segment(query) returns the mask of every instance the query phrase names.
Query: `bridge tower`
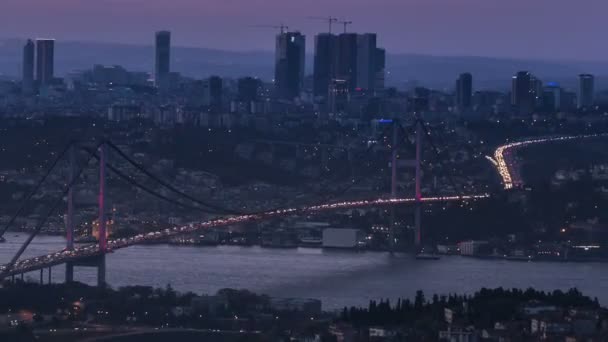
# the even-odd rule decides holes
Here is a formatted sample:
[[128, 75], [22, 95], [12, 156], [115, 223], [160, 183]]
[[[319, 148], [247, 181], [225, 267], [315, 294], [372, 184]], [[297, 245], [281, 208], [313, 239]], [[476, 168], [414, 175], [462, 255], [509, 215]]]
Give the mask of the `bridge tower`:
[[[399, 126], [397, 121], [393, 120], [392, 126], [393, 126], [392, 148], [391, 159], [391, 199], [397, 199], [397, 171], [399, 136]], [[395, 211], [395, 207], [391, 205], [391, 211], [389, 227], [389, 251], [392, 255], [394, 253], [395, 245], [395, 222], [396, 218]]]
[[421, 183], [422, 169], [421, 171], [422, 137], [423, 129], [421, 120], [417, 120], [416, 127], [416, 149], [415, 172], [415, 213], [414, 217], [415, 223], [415, 246], [419, 248], [421, 245], [421, 208], [422, 204]]
[[106, 265], [105, 254], [107, 251], [106, 217], [106, 174], [107, 152], [106, 144], [105, 142], [100, 145], [99, 150], [99, 220], [99, 249], [102, 254], [100, 255], [97, 267], [98, 269], [98, 286], [105, 286]]
[[[74, 281], [74, 266], [93, 267], [97, 268], [97, 285], [103, 288], [106, 284], [106, 259], [105, 254], [107, 250], [106, 219], [106, 175], [107, 153], [106, 144], [102, 143], [98, 149], [99, 157], [99, 195], [98, 200], [99, 212], [98, 216], [99, 232], [99, 240], [98, 242], [100, 254], [99, 255], [76, 261], [66, 263], [66, 282], [70, 282]], [[67, 243], [67, 250], [74, 250], [74, 213], [73, 182], [68, 192], [67, 225], [66, 229]], [[73, 152], [70, 152], [70, 161], [71, 165], [70, 177], [72, 180], [76, 173], [75, 169], [75, 156]]]
[[[74, 179], [76, 176], [76, 157], [75, 153], [76, 145], [71, 145], [69, 152], [69, 169], [68, 184], [70, 185], [67, 196], [67, 204], [66, 227], [66, 240], [67, 242], [66, 249], [70, 251], [74, 249], [74, 191], [75, 183]], [[66, 263], [65, 279], [66, 283], [73, 282], [74, 278], [74, 267], [73, 263]]]
[[[422, 239], [421, 230], [422, 200], [421, 185], [422, 171], [421, 167], [422, 153], [422, 147], [423, 129], [421, 120], [417, 120], [415, 127], [415, 158], [414, 162], [415, 174], [415, 204], [414, 221], [415, 227], [414, 240], [414, 244], [417, 249], [421, 248]], [[391, 198], [396, 200], [397, 196], [398, 153], [399, 137], [399, 125], [396, 119], [393, 123], [392, 151], [391, 160]], [[389, 228], [389, 251], [393, 254], [395, 245], [395, 211], [394, 206], [391, 209], [391, 214]]]

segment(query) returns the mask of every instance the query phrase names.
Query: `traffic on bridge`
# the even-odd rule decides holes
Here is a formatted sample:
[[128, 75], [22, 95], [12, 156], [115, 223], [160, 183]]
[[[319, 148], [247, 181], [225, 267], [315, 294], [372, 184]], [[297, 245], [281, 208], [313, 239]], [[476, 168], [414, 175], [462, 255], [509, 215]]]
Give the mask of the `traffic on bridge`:
[[[269, 211], [264, 213], [239, 215], [184, 225], [144, 234], [140, 234], [129, 238], [107, 240], [107, 252], [135, 245], [147, 243], [165, 239], [173, 236], [195, 232], [199, 230], [226, 226], [248, 222], [254, 222], [266, 220], [271, 218], [302, 214], [312, 214], [323, 211], [371, 207], [415, 203], [417, 202], [415, 198], [398, 198], [394, 199], [381, 199], [338, 202], [297, 208], [291, 208]], [[20, 260], [11, 267], [4, 265], [0, 266], [0, 278], [21, 274], [102, 254], [98, 244], [74, 248], [70, 250], [65, 250], [42, 256]], [[440, 197], [424, 197], [419, 202], [428, 203], [464, 201], [470, 201], [488, 198], [489, 194], [452, 196]]]
[[[313, 214], [324, 211], [385, 206], [404, 204], [412, 204], [461, 201], [462, 202], [488, 198], [490, 194], [476, 194], [473, 195], [400, 198], [383, 198], [371, 200], [346, 201], [292, 208], [286, 208], [251, 214], [236, 214], [211, 220], [173, 227], [158, 231], [139, 234], [132, 237], [108, 240], [106, 246], [101, 246], [97, 244], [71, 248], [42, 256], [18, 260], [13, 263], [0, 265], [0, 279], [57, 265], [102, 255], [111, 251], [135, 245], [148, 243], [163, 240], [177, 235], [192, 233], [199, 230], [227, 226], [249, 222], [257, 222], [279, 217], [307, 214]], [[502, 180], [505, 189], [510, 189], [521, 186], [523, 182], [519, 177], [514, 152], [519, 148], [537, 144], [592, 138], [606, 137], [608, 134], [591, 134], [587, 135], [579, 135], [537, 138], [510, 143], [500, 146], [495, 150], [494, 158], [490, 158]]]

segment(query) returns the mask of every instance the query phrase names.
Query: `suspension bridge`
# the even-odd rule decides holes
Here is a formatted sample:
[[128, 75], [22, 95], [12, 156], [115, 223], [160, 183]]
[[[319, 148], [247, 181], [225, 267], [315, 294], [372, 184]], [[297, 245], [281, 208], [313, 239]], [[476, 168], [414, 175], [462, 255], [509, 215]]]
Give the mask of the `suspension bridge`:
[[[259, 222], [271, 219], [299, 215], [312, 215], [326, 211], [376, 207], [391, 207], [391, 222], [389, 238], [391, 251], [394, 247], [394, 207], [402, 205], [412, 205], [415, 209], [415, 245], [420, 246], [422, 241], [421, 218], [421, 206], [426, 203], [467, 202], [489, 198], [487, 193], [423, 197], [421, 190], [421, 179], [422, 141], [424, 136], [430, 139], [430, 134], [424, 123], [418, 119], [415, 123], [415, 159], [412, 164], [415, 170], [415, 195], [411, 197], [399, 197], [397, 193], [398, 149], [405, 139], [406, 132], [397, 121], [385, 120], [393, 129], [393, 137], [391, 145], [391, 192], [389, 197], [366, 200], [340, 201], [330, 201], [320, 204], [278, 208], [254, 213], [242, 213], [198, 199], [185, 193], [159, 178], [137, 163], [110, 141], [103, 140], [95, 146], [80, 146], [75, 143], [70, 144], [57, 158], [47, 173], [27, 197], [24, 203], [0, 233], [0, 237], [6, 232], [17, 216], [21, 214], [27, 201], [31, 199], [61, 158], [68, 154], [70, 162], [69, 180], [63, 190], [62, 196], [55, 201], [48, 213], [38, 224], [8, 264], [0, 265], [0, 280], [40, 270], [40, 281], [43, 282], [43, 272], [47, 268], [50, 283], [52, 266], [66, 264], [66, 282], [74, 281], [74, 268], [77, 266], [97, 268], [98, 286], [105, 285], [106, 268], [105, 263], [106, 254], [116, 250], [136, 245], [165, 240], [178, 235], [193, 233], [202, 230], [222, 227], [251, 222]], [[126, 238], [108, 239], [106, 232], [107, 212], [106, 203], [107, 189], [106, 184], [107, 170], [111, 171], [121, 179], [151, 195], [178, 205], [211, 213], [224, 215], [217, 218], [140, 234]], [[74, 246], [74, 186], [85, 166], [77, 167], [75, 161], [75, 151], [79, 148], [88, 154], [87, 165], [92, 158], [98, 160], [99, 174], [98, 211], [99, 237], [97, 244]], [[67, 197], [66, 222], [66, 249], [37, 257], [20, 259], [24, 252], [43, 226], [50, 215], [66, 202], [63, 197]], [[513, 176], [514, 168], [510, 154], [513, 150], [527, 145], [554, 141], [596, 137], [601, 135], [590, 135], [533, 139], [507, 144], [497, 148], [492, 160], [507, 190], [520, 184]], [[108, 162], [108, 148], [111, 149], [144, 175], [180, 197], [197, 205], [192, 206], [176, 201], [157, 191], [143, 185]], [[433, 149], [438, 153], [435, 144], [430, 140]]]

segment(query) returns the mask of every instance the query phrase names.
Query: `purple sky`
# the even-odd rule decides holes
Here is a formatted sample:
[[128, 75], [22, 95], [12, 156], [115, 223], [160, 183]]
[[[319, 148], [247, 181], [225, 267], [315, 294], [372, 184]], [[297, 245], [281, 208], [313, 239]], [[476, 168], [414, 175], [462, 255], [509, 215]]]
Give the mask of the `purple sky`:
[[[154, 31], [165, 28], [174, 32], [174, 45], [206, 47], [233, 50], [273, 50], [273, 30], [249, 27], [260, 24], [278, 24], [282, 21], [311, 37], [317, 32], [327, 30], [325, 22], [309, 20], [307, 16], [336, 16], [353, 20], [352, 31], [379, 32], [379, 43], [392, 52], [405, 52], [444, 55], [466, 55], [591, 60], [608, 59], [608, 45], [605, 38], [608, 23], [605, 18], [608, 8], [608, 0], [275, 0], [0, 0], [0, 37], [51, 37], [67, 40], [89, 40], [144, 44], [151, 44]], [[313, 51], [310, 42], [306, 49]]]

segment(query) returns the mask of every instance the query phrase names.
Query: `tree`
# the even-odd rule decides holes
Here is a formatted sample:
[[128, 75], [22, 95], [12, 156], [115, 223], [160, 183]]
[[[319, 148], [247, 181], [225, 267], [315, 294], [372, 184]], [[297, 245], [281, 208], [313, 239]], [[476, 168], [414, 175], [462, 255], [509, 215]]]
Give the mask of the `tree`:
[[418, 290], [416, 293], [414, 304], [414, 308], [418, 311], [421, 310], [426, 302], [424, 294], [422, 290]]

